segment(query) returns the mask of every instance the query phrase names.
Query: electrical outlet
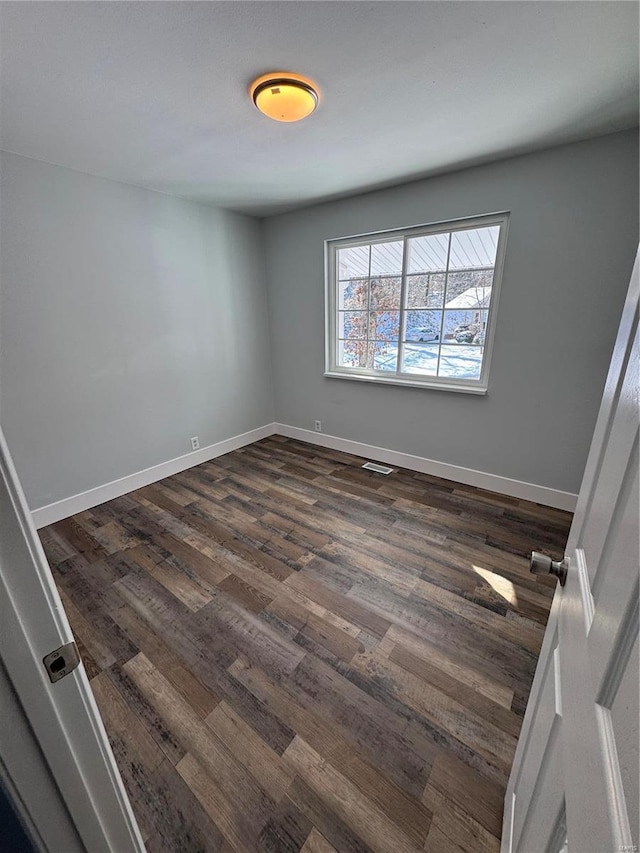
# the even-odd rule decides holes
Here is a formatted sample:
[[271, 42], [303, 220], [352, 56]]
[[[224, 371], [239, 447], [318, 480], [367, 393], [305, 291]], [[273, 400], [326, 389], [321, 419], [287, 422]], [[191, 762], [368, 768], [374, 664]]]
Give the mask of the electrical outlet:
[[191, 449], [195, 451], [199, 449], [200, 447], [199, 440], [198, 436], [195, 436], [190, 439], [191, 445]]
[[315, 430], [316, 431], [321, 432], [322, 430], [322, 424], [321, 420], [315, 420], [314, 424]]

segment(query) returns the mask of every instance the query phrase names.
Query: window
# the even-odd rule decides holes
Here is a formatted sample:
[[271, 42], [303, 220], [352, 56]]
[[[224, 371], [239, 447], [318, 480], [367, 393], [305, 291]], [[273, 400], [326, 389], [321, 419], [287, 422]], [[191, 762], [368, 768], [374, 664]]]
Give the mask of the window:
[[327, 354], [325, 376], [387, 383], [417, 385], [450, 390], [485, 393], [506, 235], [508, 213], [432, 225], [327, 241], [326, 246], [327, 298]]

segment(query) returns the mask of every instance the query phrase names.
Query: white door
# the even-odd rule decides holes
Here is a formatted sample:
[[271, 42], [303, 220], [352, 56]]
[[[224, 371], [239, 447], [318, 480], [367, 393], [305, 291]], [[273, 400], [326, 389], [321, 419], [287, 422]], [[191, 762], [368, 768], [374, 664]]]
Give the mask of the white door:
[[567, 583], [556, 591], [506, 795], [501, 853], [610, 853], [638, 851], [639, 762], [638, 649], [639, 507], [638, 498], [639, 366], [640, 356], [638, 336], [639, 262], [637, 257], [566, 551]]
[[56, 649], [74, 640], [3, 438], [0, 431], [0, 780], [9, 791], [38, 849], [52, 853], [142, 853], [144, 846], [118, 771], [82, 664], [53, 684], [44, 667], [43, 658]]

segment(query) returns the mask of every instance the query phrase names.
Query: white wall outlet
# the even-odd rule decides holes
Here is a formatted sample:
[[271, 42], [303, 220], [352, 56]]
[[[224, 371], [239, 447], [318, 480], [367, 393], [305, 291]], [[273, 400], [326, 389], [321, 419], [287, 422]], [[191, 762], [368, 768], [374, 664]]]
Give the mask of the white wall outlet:
[[192, 450], [198, 450], [200, 447], [198, 435], [197, 436], [191, 437], [190, 441]]
[[322, 424], [321, 420], [315, 420], [314, 425], [315, 431], [321, 432], [322, 430]]

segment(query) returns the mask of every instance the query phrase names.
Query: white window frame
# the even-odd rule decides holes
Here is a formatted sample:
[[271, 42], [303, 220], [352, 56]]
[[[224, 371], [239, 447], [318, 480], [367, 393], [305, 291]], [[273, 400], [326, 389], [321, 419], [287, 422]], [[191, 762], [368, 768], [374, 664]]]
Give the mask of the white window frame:
[[[486, 394], [494, 339], [503, 269], [509, 219], [510, 215], [508, 211], [428, 224], [340, 238], [325, 240], [325, 377], [394, 385], [426, 388], [476, 394]], [[432, 234], [453, 232], [495, 225], [500, 226], [494, 270], [491, 301], [489, 306], [481, 372], [479, 379], [458, 379], [450, 377], [423, 376], [401, 372], [403, 341], [403, 319], [405, 310], [407, 239]], [[391, 240], [404, 242], [401, 294], [401, 318], [398, 345], [398, 359], [396, 373], [365, 368], [346, 367], [338, 365], [338, 349], [337, 328], [338, 250], [356, 246], [387, 242]]]

